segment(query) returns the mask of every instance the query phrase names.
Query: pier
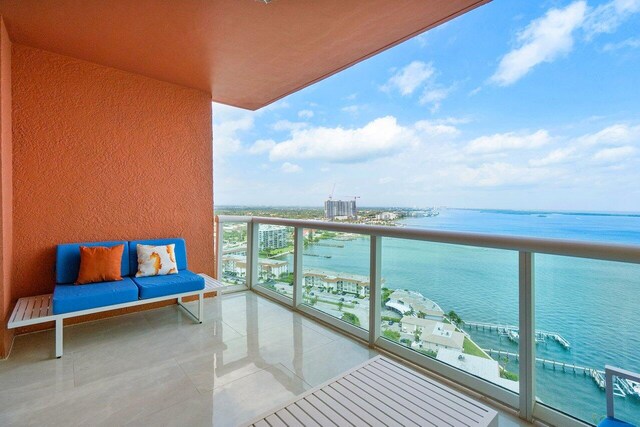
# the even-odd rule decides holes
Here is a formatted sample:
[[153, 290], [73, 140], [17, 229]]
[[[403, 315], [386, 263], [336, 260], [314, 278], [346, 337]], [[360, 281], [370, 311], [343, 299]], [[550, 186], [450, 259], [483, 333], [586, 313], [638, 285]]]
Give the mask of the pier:
[[314, 243], [311, 243], [315, 246], [329, 247], [340, 248], [344, 248], [344, 246], [343, 244], [339, 244], [325, 243], [318, 242]]
[[[512, 325], [503, 325], [484, 322], [464, 321], [464, 326], [469, 329], [474, 328], [477, 330], [490, 331], [490, 332], [494, 331], [514, 342], [519, 342], [519, 327]], [[564, 349], [569, 350], [571, 346], [570, 342], [557, 332], [552, 332], [541, 330], [535, 330], [536, 339], [536, 343], [542, 343], [551, 340], [556, 342], [564, 348]]]
[[[601, 390], [605, 390], [605, 374], [604, 370], [599, 370], [566, 362], [562, 362], [554, 360], [541, 358], [536, 358], [536, 362], [541, 364], [544, 368], [549, 367], [554, 371], [567, 373], [580, 374], [591, 377]], [[626, 380], [614, 377], [614, 395], [621, 397], [625, 397], [628, 395], [632, 395], [636, 397], [640, 397], [640, 393], [635, 391]], [[511, 357], [518, 361], [520, 356], [516, 353], [501, 350], [491, 349], [483, 349], [483, 351], [493, 357], [495, 355], [499, 358], [503, 356]]]
[[329, 255], [325, 255], [313, 254], [305, 253], [302, 255], [306, 256], [322, 258], [330, 259], [333, 256]]

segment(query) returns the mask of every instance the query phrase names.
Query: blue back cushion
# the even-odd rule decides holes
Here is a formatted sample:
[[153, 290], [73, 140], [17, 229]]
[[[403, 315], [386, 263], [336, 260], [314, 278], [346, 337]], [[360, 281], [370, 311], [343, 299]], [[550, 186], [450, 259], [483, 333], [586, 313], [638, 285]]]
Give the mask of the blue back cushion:
[[175, 244], [175, 253], [178, 270], [183, 270], [187, 269], [187, 262], [186, 245], [184, 239], [180, 238], [168, 238], [164, 239], [157, 239], [145, 240], [129, 241], [129, 275], [134, 276], [136, 275], [138, 265], [137, 256], [137, 244], [156, 246], [172, 244]]
[[108, 242], [95, 242], [79, 243], [61, 244], [57, 246], [56, 261], [56, 283], [61, 284], [66, 284], [73, 283], [77, 280], [80, 264], [80, 246], [85, 246], [92, 247], [99, 246], [112, 247], [120, 244], [124, 244], [123, 257], [121, 265], [121, 276], [129, 276], [130, 267], [129, 266], [129, 247], [127, 241], [110, 241]]

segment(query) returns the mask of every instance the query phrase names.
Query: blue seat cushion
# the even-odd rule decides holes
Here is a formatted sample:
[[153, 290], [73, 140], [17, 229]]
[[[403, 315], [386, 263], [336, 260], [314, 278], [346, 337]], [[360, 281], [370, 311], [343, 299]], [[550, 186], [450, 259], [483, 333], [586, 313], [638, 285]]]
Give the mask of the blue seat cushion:
[[601, 421], [598, 425], [598, 427], [635, 427], [635, 425], [619, 420], [615, 418], [608, 417]]
[[188, 270], [182, 270], [177, 274], [143, 277], [134, 277], [133, 279], [139, 288], [140, 299], [147, 299], [192, 291], [202, 290], [205, 286], [204, 278]]
[[126, 277], [119, 281], [115, 281], [95, 283], [83, 285], [61, 284], [56, 285], [53, 294], [53, 314], [58, 314], [79, 311], [99, 307], [129, 302], [138, 300], [138, 288], [131, 278]]
[[137, 252], [137, 244], [156, 246], [175, 244], [174, 252], [175, 254], [178, 270], [186, 270], [188, 267], [187, 261], [186, 246], [185, 240], [181, 238], [166, 238], [162, 239], [141, 240], [129, 241], [129, 275], [134, 277], [138, 269]]

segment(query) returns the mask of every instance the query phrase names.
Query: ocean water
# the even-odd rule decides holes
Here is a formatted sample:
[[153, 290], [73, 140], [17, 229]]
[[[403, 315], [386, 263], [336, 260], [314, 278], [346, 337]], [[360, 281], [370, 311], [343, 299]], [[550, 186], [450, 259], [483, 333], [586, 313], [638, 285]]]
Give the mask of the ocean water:
[[[536, 328], [558, 333], [572, 344], [568, 351], [553, 340], [536, 345], [537, 357], [600, 369], [607, 363], [640, 373], [640, 265], [544, 255], [535, 255]], [[386, 287], [414, 290], [437, 302], [445, 311], [455, 310], [463, 320], [518, 325], [518, 256], [517, 252], [384, 238], [382, 250], [382, 276]], [[402, 222], [407, 227], [592, 241], [640, 245], [640, 216], [635, 215], [527, 212], [447, 209], [436, 217], [407, 219]], [[597, 423], [605, 414], [605, 394], [589, 376], [538, 364], [536, 372], [536, 394], [542, 402], [591, 423]], [[341, 241], [342, 248], [313, 246], [305, 252], [332, 258], [304, 256], [304, 266], [367, 275], [369, 267], [369, 238]], [[517, 345], [493, 332], [467, 329], [474, 341], [484, 348], [499, 349], [517, 353]], [[616, 414], [627, 421], [640, 424], [640, 397], [616, 398]], [[512, 359], [500, 361], [511, 371], [518, 373], [518, 363]]]

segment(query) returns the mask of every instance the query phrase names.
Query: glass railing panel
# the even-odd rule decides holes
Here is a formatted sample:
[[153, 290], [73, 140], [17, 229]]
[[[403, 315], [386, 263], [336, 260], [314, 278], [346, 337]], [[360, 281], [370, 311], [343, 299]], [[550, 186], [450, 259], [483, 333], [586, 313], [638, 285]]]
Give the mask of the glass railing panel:
[[518, 354], [518, 253], [510, 251], [389, 238], [383, 238], [382, 249], [381, 337], [397, 343], [423, 355], [440, 361], [514, 392], [519, 393], [517, 352]]
[[368, 331], [369, 324], [370, 237], [365, 235], [317, 230], [305, 229], [304, 232], [302, 293], [303, 297], [303, 303], [343, 321]]
[[257, 241], [258, 245], [258, 256], [257, 279], [255, 283], [259, 286], [278, 293], [288, 298], [293, 298], [293, 283], [294, 277], [293, 262], [294, 240], [294, 228], [276, 225], [259, 224]]
[[248, 227], [247, 223], [221, 223], [223, 241], [222, 248], [222, 254], [221, 281], [226, 285], [246, 285], [247, 265], [247, 233]]
[[[544, 404], [595, 425], [606, 416], [605, 392], [603, 386], [605, 363], [636, 372], [640, 372], [640, 334], [637, 329], [640, 324], [640, 265], [606, 261], [536, 254], [535, 259], [535, 318], [537, 334], [536, 391], [537, 399]], [[617, 380], [615, 387], [615, 411], [616, 417], [633, 424], [640, 424], [640, 384]]]

